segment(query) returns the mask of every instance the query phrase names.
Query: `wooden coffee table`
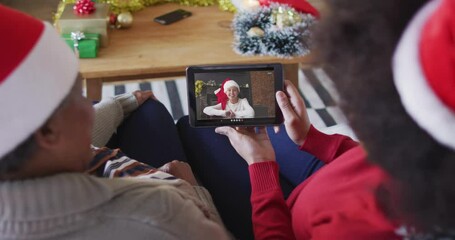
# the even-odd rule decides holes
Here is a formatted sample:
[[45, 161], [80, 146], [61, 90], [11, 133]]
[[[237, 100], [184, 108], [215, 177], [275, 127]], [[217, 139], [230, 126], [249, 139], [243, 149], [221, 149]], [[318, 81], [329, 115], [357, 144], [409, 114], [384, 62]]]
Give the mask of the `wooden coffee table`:
[[[128, 29], [118, 29], [109, 31], [110, 43], [108, 47], [100, 49], [98, 58], [92, 59], [80, 59], [80, 71], [86, 80], [87, 92], [87, 97], [92, 100], [101, 100], [102, 84], [106, 82], [136, 80], [154, 78], [184, 76], [187, 66], [192, 65], [225, 64], [246, 64], [279, 62], [284, 64], [285, 77], [297, 84], [299, 66], [301, 62], [308, 63], [312, 61], [311, 56], [288, 59], [265, 56], [243, 56], [236, 53], [232, 50], [233, 38], [233, 33], [231, 29], [231, 22], [234, 14], [219, 10], [218, 6], [204, 7], [190, 7], [173, 4], [166, 4], [150, 7], [134, 13], [134, 21], [132, 27]], [[179, 8], [190, 11], [194, 14], [188, 18], [170, 25], [163, 26], [153, 21], [155, 17]]]

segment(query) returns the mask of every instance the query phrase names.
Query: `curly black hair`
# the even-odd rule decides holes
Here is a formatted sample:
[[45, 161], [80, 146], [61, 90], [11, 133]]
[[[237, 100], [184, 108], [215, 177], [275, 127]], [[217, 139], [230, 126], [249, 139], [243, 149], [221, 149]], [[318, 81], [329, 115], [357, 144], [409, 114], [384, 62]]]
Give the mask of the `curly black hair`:
[[340, 105], [346, 115], [351, 126], [363, 144], [371, 161], [386, 170], [394, 180], [395, 185], [399, 190], [399, 200], [394, 201], [384, 189], [378, 189], [378, 199], [383, 205], [390, 217], [397, 218], [423, 231], [430, 231], [436, 227], [440, 229], [455, 229], [455, 156], [455, 152], [439, 144], [417, 125], [405, 111], [393, 82], [391, 62], [394, 50], [404, 29], [412, 17], [427, 1], [423, 0], [370, 0], [327, 0], [327, 14], [322, 16], [320, 23], [315, 27], [315, 43], [320, 61], [326, 64], [341, 96]]

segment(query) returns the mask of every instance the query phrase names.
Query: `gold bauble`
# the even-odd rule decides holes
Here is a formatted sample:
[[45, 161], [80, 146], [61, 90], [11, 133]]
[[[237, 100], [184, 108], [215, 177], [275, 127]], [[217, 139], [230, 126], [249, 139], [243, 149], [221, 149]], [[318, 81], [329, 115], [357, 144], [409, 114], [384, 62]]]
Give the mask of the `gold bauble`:
[[254, 27], [250, 28], [247, 32], [247, 36], [252, 37], [263, 37], [265, 34], [264, 30], [260, 29], [262, 28], [257, 27]]
[[293, 8], [281, 7], [281, 6], [276, 9], [273, 9], [272, 12], [271, 18], [271, 22], [279, 28], [281, 29], [286, 27], [290, 27], [294, 26], [294, 25], [302, 22], [302, 18], [298, 12], [294, 9]]
[[133, 23], [133, 17], [131, 13], [129, 12], [121, 12], [117, 17], [117, 19], [116, 24], [117, 28], [130, 28]]

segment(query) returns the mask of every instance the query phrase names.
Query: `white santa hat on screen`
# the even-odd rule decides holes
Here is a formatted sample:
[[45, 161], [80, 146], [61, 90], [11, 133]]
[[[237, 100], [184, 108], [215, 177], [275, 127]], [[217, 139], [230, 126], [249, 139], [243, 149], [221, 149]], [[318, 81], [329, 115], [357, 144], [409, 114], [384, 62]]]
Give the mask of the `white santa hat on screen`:
[[236, 87], [239, 91], [240, 90], [239, 85], [233, 80], [228, 80], [230, 81], [226, 81], [224, 85], [224, 93], [227, 93], [227, 90], [232, 87]]
[[221, 90], [219, 89], [223, 88], [223, 92], [226, 93], [229, 88], [234, 86], [237, 87], [238, 90], [240, 90], [239, 86], [234, 80], [230, 79], [227, 80], [223, 83], [221, 88], [216, 89], [214, 92], [216, 94]]
[[455, 151], [455, 0], [436, 0], [429, 2], [416, 14], [407, 27], [401, 38], [394, 55], [393, 64], [394, 81], [402, 102], [406, 110], [419, 126], [432, 136], [435, 140]]
[[14, 149], [25, 140], [43, 124], [68, 94], [75, 82], [78, 72], [78, 60], [72, 51], [62, 40], [55, 30], [49, 23], [45, 23], [19, 12], [0, 5], [0, 31], [3, 35], [0, 40], [0, 159]]

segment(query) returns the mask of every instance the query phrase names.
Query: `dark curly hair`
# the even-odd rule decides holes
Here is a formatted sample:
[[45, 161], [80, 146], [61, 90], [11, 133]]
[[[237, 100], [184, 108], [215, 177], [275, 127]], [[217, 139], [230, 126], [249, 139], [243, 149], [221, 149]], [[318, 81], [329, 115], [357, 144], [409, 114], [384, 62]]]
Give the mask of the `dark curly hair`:
[[363, 144], [371, 161], [379, 165], [391, 175], [396, 186], [400, 186], [398, 202], [392, 201], [384, 189], [378, 189], [378, 198], [389, 216], [398, 218], [422, 231], [432, 231], [435, 227], [455, 230], [455, 152], [439, 144], [417, 125], [405, 111], [393, 82], [391, 61], [394, 50], [405, 27], [412, 17], [427, 1], [423, 0], [327, 0], [327, 14], [323, 16], [315, 31], [315, 45], [322, 63], [326, 64], [341, 96], [340, 105], [346, 115], [351, 126]]

